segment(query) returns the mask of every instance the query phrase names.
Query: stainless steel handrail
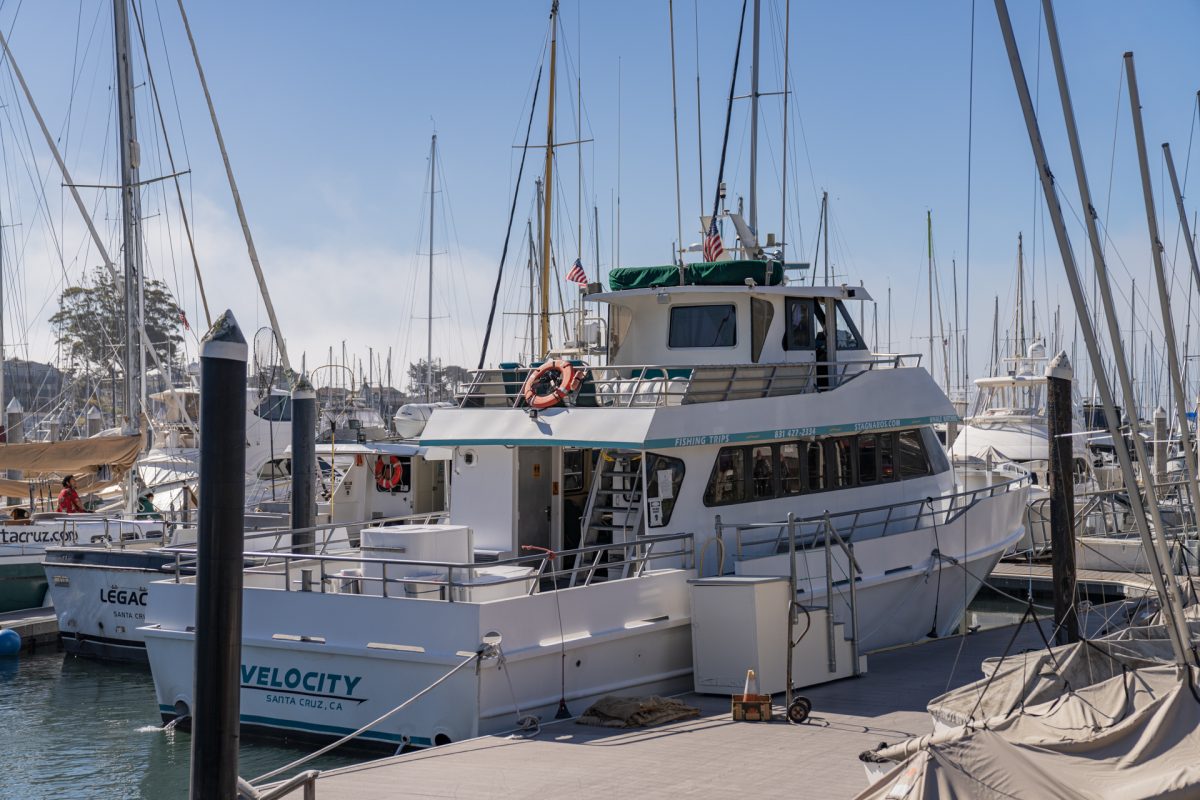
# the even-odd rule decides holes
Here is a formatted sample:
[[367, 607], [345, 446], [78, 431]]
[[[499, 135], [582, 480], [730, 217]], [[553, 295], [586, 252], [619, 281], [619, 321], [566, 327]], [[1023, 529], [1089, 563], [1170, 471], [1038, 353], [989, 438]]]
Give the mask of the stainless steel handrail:
[[[490, 580], [488, 586], [537, 581], [542, 577], [570, 577], [581, 573], [586, 575], [582, 585], [589, 585], [599, 570], [635, 568], [634, 575], [643, 575], [648, 563], [669, 558], [680, 558], [683, 569], [695, 569], [694, 533], [681, 533], [658, 536], [642, 536], [628, 542], [594, 545], [570, 550], [512, 557], [491, 562], [454, 562], [365, 557], [353, 554], [336, 555], [245, 551], [244, 558], [263, 562], [253, 568], [260, 573], [270, 567], [282, 567], [283, 591], [292, 591], [292, 570], [298, 568], [305, 572], [320, 568], [308, 586], [319, 586], [320, 593], [325, 593], [327, 585], [334, 581], [379, 582], [383, 598], [389, 597], [389, 586], [397, 584], [441, 588], [436, 599], [454, 602], [455, 589], [473, 587], [472, 579], [479, 571], [499, 567], [529, 567], [531, 572]], [[433, 572], [445, 572], [445, 577], [432, 575], [388, 577], [388, 567], [416, 567]], [[333, 571], [326, 566], [338, 564], [348, 567], [380, 566], [380, 575], [349, 574], [343, 569]], [[175, 583], [181, 582], [181, 569], [187, 562], [184, 557], [195, 553], [195, 548], [176, 550]], [[600, 562], [600, 556], [611, 551], [624, 551], [622, 559]], [[548, 573], [547, 568], [552, 560], [575, 565], [570, 567], [558, 566]], [[659, 546], [669, 542], [679, 542], [679, 548], [663, 551]], [[591, 560], [582, 557], [595, 554]]]
[[[886, 354], [869, 358], [838, 361], [758, 364], [616, 365], [585, 367], [592, 385], [588, 395], [601, 407], [635, 407], [658, 406], [676, 403], [697, 403], [809, 393], [836, 388], [858, 375], [871, 370], [904, 367], [913, 359], [920, 360], [919, 354]], [[456, 399], [461, 407], [476, 405], [514, 407], [522, 402], [522, 391], [529, 369], [521, 367], [510, 370], [496, 368], [473, 371], [470, 379]]]

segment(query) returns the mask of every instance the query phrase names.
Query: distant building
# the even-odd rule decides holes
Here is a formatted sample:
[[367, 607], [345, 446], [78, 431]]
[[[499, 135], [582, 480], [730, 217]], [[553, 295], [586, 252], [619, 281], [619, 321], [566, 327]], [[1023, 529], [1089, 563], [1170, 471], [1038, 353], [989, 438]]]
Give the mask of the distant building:
[[27, 413], [39, 411], [54, 405], [60, 400], [63, 390], [65, 376], [53, 365], [13, 358], [3, 361], [4, 391], [0, 403], [5, 408], [15, 396]]

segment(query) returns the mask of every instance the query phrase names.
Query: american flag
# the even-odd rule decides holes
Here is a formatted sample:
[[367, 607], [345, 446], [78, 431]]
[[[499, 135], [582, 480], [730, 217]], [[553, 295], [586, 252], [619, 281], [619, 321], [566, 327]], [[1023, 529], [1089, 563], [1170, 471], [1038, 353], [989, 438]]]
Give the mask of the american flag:
[[588, 282], [586, 274], [579, 258], [577, 258], [572, 267], [566, 276], [566, 280], [577, 284], [581, 286], [586, 286]]
[[180, 321], [186, 330], [191, 331], [190, 326], [186, 317], [185, 312], [181, 310], [178, 315]]
[[717, 225], [715, 216], [711, 222], [709, 231], [703, 243], [703, 255], [706, 262], [714, 262], [720, 259], [724, 254], [724, 250], [722, 241], [717, 229]]

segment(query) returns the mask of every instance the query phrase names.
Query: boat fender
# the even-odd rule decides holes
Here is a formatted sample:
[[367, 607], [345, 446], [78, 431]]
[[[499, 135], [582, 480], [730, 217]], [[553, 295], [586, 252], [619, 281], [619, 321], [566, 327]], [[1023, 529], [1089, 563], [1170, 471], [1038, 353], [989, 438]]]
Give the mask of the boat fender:
[[579, 389], [586, 372], [585, 368], [577, 367], [563, 359], [553, 359], [532, 370], [526, 380], [522, 390], [523, 397], [528, 406], [535, 410], [543, 410], [559, 404], [568, 396]]

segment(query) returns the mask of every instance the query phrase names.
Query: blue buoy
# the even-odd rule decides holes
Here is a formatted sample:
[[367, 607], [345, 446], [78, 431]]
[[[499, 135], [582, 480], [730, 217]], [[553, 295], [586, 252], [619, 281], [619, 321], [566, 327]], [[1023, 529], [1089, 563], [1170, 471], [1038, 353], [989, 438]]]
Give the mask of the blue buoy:
[[18, 655], [21, 649], [21, 637], [15, 630], [9, 629], [0, 629], [0, 656], [13, 656]]

